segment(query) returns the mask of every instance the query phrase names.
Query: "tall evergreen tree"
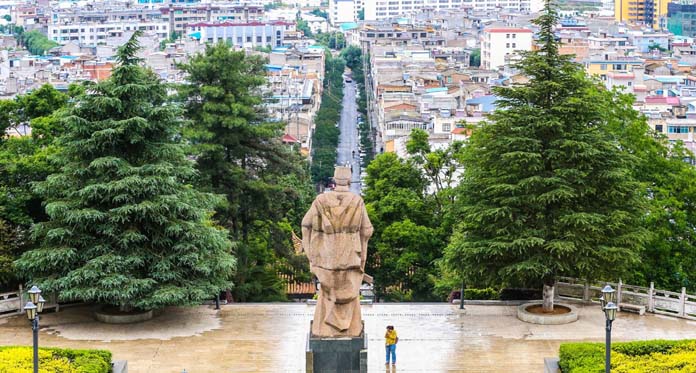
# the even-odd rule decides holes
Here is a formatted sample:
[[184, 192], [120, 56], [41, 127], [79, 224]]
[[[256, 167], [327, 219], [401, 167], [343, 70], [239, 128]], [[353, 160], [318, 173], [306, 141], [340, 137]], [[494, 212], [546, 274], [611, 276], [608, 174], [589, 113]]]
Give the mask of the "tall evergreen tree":
[[294, 225], [298, 232], [301, 219], [312, 200], [312, 192], [306, 164], [299, 154], [281, 143], [284, 124], [267, 120], [260, 89], [266, 82], [264, 60], [256, 56], [248, 56], [243, 52], [231, 50], [225, 43], [207, 46], [205, 52], [192, 57], [187, 64], [181, 66], [188, 74], [189, 83], [181, 88], [190, 122], [189, 132], [194, 148], [202, 188], [225, 197], [225, 203], [216, 209], [215, 219], [229, 229], [233, 241], [238, 242], [235, 251], [239, 264], [232, 294], [236, 300], [284, 300], [284, 287], [278, 276], [280, 262], [306, 271], [301, 261], [296, 261], [290, 240], [290, 231]]
[[559, 54], [553, 29], [558, 20], [557, 13], [548, 0], [544, 10], [534, 23], [539, 26], [539, 50], [523, 53], [515, 67], [531, 79], [527, 84], [495, 89], [500, 109], [490, 117], [490, 122], [474, 133], [465, 151], [466, 168], [460, 196], [462, 221], [446, 252], [447, 263], [470, 281], [510, 285], [544, 285], [544, 311], [553, 310], [553, 286], [557, 277], [563, 275], [590, 278], [619, 275], [635, 260], [645, 236], [638, 223], [642, 210], [639, 185], [631, 176], [632, 159], [621, 148], [607, 128], [608, 109], [601, 101], [601, 89], [597, 83], [587, 78], [581, 66], [571, 61], [572, 56]]
[[167, 88], [152, 71], [141, 66], [141, 61], [137, 56], [139, 31], [118, 50], [118, 65], [110, 78], [89, 88], [89, 94], [83, 95], [65, 118], [65, 132], [61, 138], [62, 151], [57, 158], [61, 170], [36, 186], [36, 190], [46, 199], [46, 211], [51, 220], [36, 225], [33, 233], [41, 246], [24, 254], [16, 263], [19, 271], [48, 292], [57, 291], [61, 299], [90, 301], [117, 306], [126, 311], [133, 308], [152, 309], [172, 305], [196, 304], [229, 286], [235, 263], [225, 231], [212, 225], [209, 219], [210, 211], [217, 201], [212, 195], [200, 193], [187, 183], [195, 176], [195, 170], [177, 141], [183, 122], [178, 109], [168, 102]]

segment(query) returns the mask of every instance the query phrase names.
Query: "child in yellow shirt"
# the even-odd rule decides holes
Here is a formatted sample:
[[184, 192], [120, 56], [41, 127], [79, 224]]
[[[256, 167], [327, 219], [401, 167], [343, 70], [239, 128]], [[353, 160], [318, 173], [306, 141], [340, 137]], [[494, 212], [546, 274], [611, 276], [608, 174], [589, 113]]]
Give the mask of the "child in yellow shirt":
[[386, 344], [385, 342], [386, 352], [386, 365], [388, 365], [390, 361], [390, 354], [391, 358], [392, 365], [395, 365], [396, 361], [396, 355], [395, 353], [396, 345], [398, 342], [398, 337], [393, 325], [388, 325], [385, 335]]

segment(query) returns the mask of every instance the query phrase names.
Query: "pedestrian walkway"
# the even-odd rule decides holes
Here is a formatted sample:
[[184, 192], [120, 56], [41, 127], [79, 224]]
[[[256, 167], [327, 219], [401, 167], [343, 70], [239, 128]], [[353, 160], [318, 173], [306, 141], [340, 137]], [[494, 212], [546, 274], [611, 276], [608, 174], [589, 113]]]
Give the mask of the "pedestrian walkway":
[[[93, 320], [88, 307], [67, 308], [56, 314], [42, 315], [41, 346], [80, 348], [102, 348], [112, 350], [115, 359], [128, 359], [129, 372], [204, 372], [303, 372], [306, 335], [315, 307], [296, 303], [276, 304], [226, 304], [219, 313], [208, 306], [167, 310], [163, 315], [144, 323], [119, 326], [101, 324]], [[516, 319], [514, 306], [469, 306], [463, 311], [449, 304], [423, 304], [407, 303], [364, 306], [362, 311], [368, 337], [370, 372], [386, 372], [384, 364], [384, 327], [393, 324], [399, 333], [396, 372], [542, 372], [543, 357], [557, 356], [558, 346], [565, 341], [604, 341], [604, 317], [598, 306], [580, 307], [580, 320], [572, 324], [549, 326], [527, 324]], [[668, 339], [696, 338], [696, 323], [680, 319], [652, 315], [642, 316], [620, 312], [613, 326], [614, 341], [663, 338]], [[0, 345], [31, 345], [31, 328], [25, 317], [0, 319]]]

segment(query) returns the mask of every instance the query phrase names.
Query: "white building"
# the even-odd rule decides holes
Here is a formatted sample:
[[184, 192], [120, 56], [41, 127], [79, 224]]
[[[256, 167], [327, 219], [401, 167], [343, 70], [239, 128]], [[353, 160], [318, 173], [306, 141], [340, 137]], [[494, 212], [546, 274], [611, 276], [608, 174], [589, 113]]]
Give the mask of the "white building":
[[113, 22], [99, 23], [95, 22], [66, 24], [49, 24], [47, 37], [51, 40], [63, 45], [71, 41], [78, 42], [82, 45], [95, 45], [105, 43], [107, 38], [113, 38], [123, 36], [124, 32], [129, 33], [137, 30], [141, 30], [147, 33], [153, 33], [164, 40], [169, 36], [169, 21], [147, 21], [143, 22], [133, 21], [122, 21], [120, 22]]
[[295, 24], [290, 22], [279, 21], [265, 23], [261, 22], [237, 23], [226, 22], [222, 23], [201, 23], [191, 24], [186, 26], [186, 35], [199, 39], [201, 43], [216, 43], [220, 41], [225, 41], [234, 46], [245, 48], [264, 47], [269, 46], [274, 47], [283, 45], [286, 31], [295, 31]]
[[537, 12], [543, 8], [543, 0], [366, 0], [364, 4], [365, 14], [365, 20], [370, 21], [388, 19], [399, 17], [415, 13], [420, 12], [424, 9], [472, 9], [477, 11], [496, 10], [511, 10], [524, 13]]
[[[363, 8], [363, 0], [329, 0], [329, 20], [332, 26], [337, 26], [343, 23], [355, 22], [358, 18], [358, 14]], [[367, 2], [375, 2], [372, 0], [367, 0]]]
[[506, 59], [515, 58], [515, 51], [530, 51], [532, 47], [532, 40], [533, 34], [530, 29], [520, 28], [488, 28], [483, 30], [481, 38], [481, 68], [490, 70], [494, 70], [502, 66], [506, 66]]

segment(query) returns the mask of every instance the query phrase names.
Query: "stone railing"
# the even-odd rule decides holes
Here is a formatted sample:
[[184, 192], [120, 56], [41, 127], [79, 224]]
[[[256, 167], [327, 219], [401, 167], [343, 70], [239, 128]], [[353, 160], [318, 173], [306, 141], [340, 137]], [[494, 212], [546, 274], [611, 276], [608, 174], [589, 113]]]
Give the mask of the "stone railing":
[[[12, 292], [0, 293], [0, 317], [12, 316], [24, 312], [24, 306], [28, 299], [28, 298], [21, 284], [17, 291]], [[49, 296], [45, 305], [44, 304], [44, 309], [54, 308], [57, 313], [61, 307], [56, 301], [56, 296]]]
[[647, 312], [683, 318], [692, 320], [696, 320], [696, 295], [686, 293], [686, 289], [682, 287], [681, 292], [677, 292], [655, 289], [654, 283], [650, 282], [650, 287], [641, 287], [622, 283], [620, 279], [618, 283], [608, 282], [589, 282], [574, 278], [560, 277], [556, 284], [556, 293], [558, 297], [592, 303], [598, 303], [601, 295], [601, 290], [606, 284], [610, 284], [616, 291], [616, 299], [619, 306], [626, 305], [625, 309], [631, 306], [644, 307]]

